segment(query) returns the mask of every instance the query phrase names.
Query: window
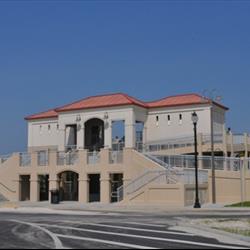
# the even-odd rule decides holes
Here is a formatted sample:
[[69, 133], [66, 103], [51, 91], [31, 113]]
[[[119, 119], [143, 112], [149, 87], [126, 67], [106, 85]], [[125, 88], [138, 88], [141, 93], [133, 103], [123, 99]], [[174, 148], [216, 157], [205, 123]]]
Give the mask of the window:
[[168, 125], [171, 125], [171, 116], [169, 114], [167, 118], [168, 122]]
[[156, 116], [156, 126], [159, 126], [159, 116]]
[[51, 125], [48, 125], [48, 132], [51, 132]]
[[42, 126], [41, 124], [39, 130], [40, 134], [42, 134]]
[[179, 124], [181, 125], [183, 121], [183, 117], [181, 113], [179, 116]]

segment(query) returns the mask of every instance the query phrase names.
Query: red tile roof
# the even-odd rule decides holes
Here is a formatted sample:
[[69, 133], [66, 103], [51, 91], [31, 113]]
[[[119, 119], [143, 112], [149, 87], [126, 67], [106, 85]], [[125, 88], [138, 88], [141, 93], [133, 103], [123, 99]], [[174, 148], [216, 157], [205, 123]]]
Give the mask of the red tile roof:
[[25, 119], [28, 120], [43, 119], [56, 118], [58, 117], [58, 113], [53, 109], [45, 112], [42, 112], [37, 114], [26, 117]]
[[176, 106], [200, 104], [209, 102], [209, 99], [208, 99], [196, 94], [185, 94], [187, 95], [183, 95], [173, 96], [167, 97], [160, 100], [155, 101], [151, 102], [148, 102], [148, 106], [151, 108], [161, 107]]
[[[40, 119], [53, 118], [58, 117], [58, 113], [62, 112], [87, 109], [99, 108], [104, 107], [112, 107], [117, 106], [132, 105], [139, 106], [145, 108], [152, 108], [171, 107], [192, 105], [207, 104], [212, 101], [197, 94], [192, 94], [180, 95], [163, 98], [163, 99], [151, 102], [143, 102], [137, 99], [122, 93], [117, 94], [113, 94], [97, 96], [89, 97], [71, 104], [67, 105], [41, 113], [35, 115], [29, 116], [24, 119], [29, 120]], [[216, 105], [222, 108], [227, 110], [228, 108], [218, 103], [212, 102]]]
[[145, 103], [127, 95], [125, 94], [119, 93], [117, 94], [113, 94], [90, 97], [89, 97], [82, 100], [56, 109], [57, 112], [86, 109], [93, 108], [107, 107], [116, 106], [131, 105], [135, 105], [140, 106], [145, 108], [146, 104]]

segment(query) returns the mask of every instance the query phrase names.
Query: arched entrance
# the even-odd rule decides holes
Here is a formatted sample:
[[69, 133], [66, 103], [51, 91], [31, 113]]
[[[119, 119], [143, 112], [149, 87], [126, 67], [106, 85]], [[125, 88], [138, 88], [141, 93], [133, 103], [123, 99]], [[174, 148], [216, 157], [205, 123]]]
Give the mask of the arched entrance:
[[98, 151], [102, 148], [104, 147], [104, 121], [100, 119], [95, 118], [88, 120], [85, 124], [85, 148], [90, 150], [91, 151]]
[[70, 171], [65, 171], [65, 172], [58, 174], [59, 183], [60, 199], [62, 201], [78, 201], [78, 182], [79, 176], [77, 173]]

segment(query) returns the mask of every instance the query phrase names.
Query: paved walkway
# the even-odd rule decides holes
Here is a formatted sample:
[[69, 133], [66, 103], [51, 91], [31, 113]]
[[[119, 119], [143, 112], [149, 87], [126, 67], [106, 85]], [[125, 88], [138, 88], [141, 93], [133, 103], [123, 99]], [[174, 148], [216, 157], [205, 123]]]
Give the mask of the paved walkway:
[[240, 211], [246, 213], [250, 212], [250, 208], [229, 208], [224, 207], [224, 204], [218, 204], [214, 205], [210, 204], [203, 205], [201, 209], [195, 209], [192, 207], [178, 207], [159, 205], [150, 205], [146, 204], [136, 205], [109, 204], [94, 203], [88, 204], [81, 204], [77, 202], [63, 202], [57, 205], [53, 205], [48, 202], [9, 202], [5, 203], [0, 203], [0, 208], [43, 208], [57, 210], [85, 211], [118, 212], [140, 212], [145, 213], [178, 212], [198, 212], [196, 213], [203, 212], [221, 212], [234, 213]]
[[65, 248], [80, 249], [150, 249], [236, 249], [243, 248], [249, 244], [229, 238], [217, 239], [217, 235], [204, 235], [200, 232], [189, 232], [190, 228], [184, 229], [178, 229], [174, 227], [176, 222], [174, 218], [170, 218], [149, 215], [141, 216], [133, 214], [122, 217], [119, 215], [116, 216], [92, 212], [81, 216], [77, 215], [68, 215], [22, 214], [6, 214], [0, 213], [0, 222], [1, 226], [0, 231], [0, 248], [38, 248], [61, 249]]

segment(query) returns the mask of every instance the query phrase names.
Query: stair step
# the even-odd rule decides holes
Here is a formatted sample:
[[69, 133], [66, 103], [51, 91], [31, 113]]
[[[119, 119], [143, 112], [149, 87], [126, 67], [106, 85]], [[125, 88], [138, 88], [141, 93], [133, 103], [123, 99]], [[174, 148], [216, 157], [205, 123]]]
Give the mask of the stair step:
[[0, 193], [0, 202], [5, 202], [9, 200], [7, 199], [5, 199], [7, 198]]

